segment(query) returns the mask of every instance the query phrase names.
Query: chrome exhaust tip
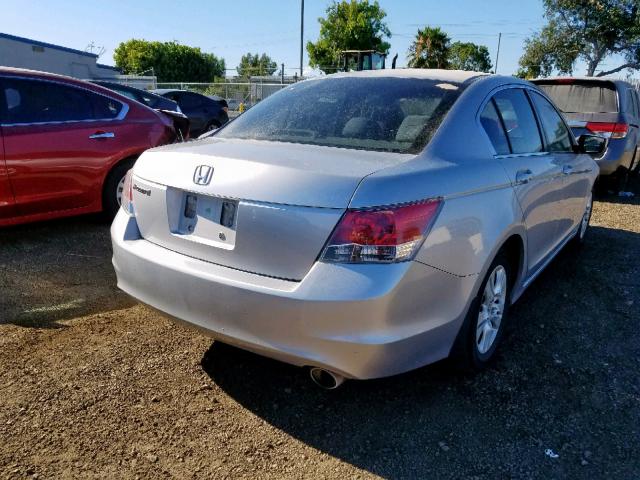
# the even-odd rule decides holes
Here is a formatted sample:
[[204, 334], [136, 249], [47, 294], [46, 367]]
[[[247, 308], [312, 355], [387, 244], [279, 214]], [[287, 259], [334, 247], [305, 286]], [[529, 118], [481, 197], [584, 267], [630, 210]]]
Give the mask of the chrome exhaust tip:
[[332, 390], [337, 388], [346, 380], [343, 376], [325, 369], [317, 367], [312, 367], [310, 370], [310, 375], [313, 382], [320, 387], [327, 390]]

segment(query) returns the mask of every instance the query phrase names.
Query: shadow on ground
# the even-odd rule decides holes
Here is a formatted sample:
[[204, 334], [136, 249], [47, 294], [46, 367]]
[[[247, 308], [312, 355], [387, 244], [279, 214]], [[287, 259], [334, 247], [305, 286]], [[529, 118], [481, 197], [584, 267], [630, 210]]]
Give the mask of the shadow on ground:
[[108, 224], [93, 216], [85, 216], [0, 229], [0, 323], [10, 323], [26, 327], [45, 328], [58, 328], [62, 326], [59, 321], [84, 315], [124, 308], [135, 303], [116, 288], [116, 281], [111, 262], [111, 248]]
[[597, 189], [597, 194], [595, 200], [602, 202], [616, 204], [640, 204], [640, 174], [632, 174], [625, 189], [625, 192], [630, 192], [633, 196], [619, 195], [611, 191], [604, 191], [604, 188]]
[[[375, 381], [347, 382], [337, 391], [325, 392], [314, 386], [302, 370], [215, 342], [202, 358], [202, 366], [211, 379], [239, 403], [269, 423], [318, 450], [384, 478], [602, 478], [614, 476], [629, 478], [640, 469], [636, 450], [640, 445], [640, 438], [634, 425], [639, 425], [637, 372], [640, 347], [639, 313], [640, 234], [595, 226], [590, 232], [589, 242], [579, 257], [563, 251], [513, 308], [509, 331], [494, 367], [473, 376], [461, 376], [444, 362], [399, 376]], [[547, 448], [560, 456], [554, 459], [544, 453]]]

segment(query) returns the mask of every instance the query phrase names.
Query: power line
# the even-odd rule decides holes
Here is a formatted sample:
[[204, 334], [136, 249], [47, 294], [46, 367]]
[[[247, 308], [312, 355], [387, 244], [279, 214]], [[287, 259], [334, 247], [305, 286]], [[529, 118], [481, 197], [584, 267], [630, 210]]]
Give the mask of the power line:
[[499, 58], [500, 51], [500, 47], [501, 43], [502, 33], [499, 33], [498, 39], [498, 43], [496, 57], [495, 65], [494, 69], [494, 73], [496, 73], [497, 75]]
[[303, 74], [303, 58], [304, 52], [303, 54], [304, 32], [304, 0], [301, 0], [301, 7], [300, 30], [300, 76], [304, 75]]

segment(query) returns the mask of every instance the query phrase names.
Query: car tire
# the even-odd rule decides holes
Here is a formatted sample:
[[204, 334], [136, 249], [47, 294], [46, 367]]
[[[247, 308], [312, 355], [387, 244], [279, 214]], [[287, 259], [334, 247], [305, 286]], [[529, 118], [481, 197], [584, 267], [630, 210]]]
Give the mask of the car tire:
[[[496, 351], [503, 336], [509, 310], [512, 281], [512, 263], [505, 251], [501, 251], [492, 262], [482, 283], [477, 296], [472, 302], [453, 348], [451, 357], [458, 368], [466, 372], [472, 372], [484, 369], [494, 360]], [[496, 286], [493, 290], [490, 286], [490, 281]], [[496, 292], [499, 285], [500, 291]]]
[[620, 166], [617, 170], [615, 174], [615, 178], [614, 191], [617, 195], [620, 192], [626, 191], [629, 180], [629, 176], [630, 172], [629, 168], [624, 167]]
[[108, 221], [114, 218], [120, 207], [120, 200], [122, 193], [122, 186], [124, 178], [127, 172], [133, 167], [135, 160], [129, 159], [130, 160], [125, 160], [117, 164], [108, 175], [103, 188], [103, 212]]
[[573, 238], [570, 242], [569, 246], [571, 250], [578, 251], [583, 247], [589, 229], [592, 212], [593, 202], [593, 193], [591, 193], [588, 198], [586, 206], [582, 216], [578, 230]]
[[[636, 163], [634, 167], [633, 167], [632, 174], [637, 177], [640, 176], [640, 158], [639, 160], [638, 158], [636, 162], [637, 153], [637, 150], [636, 152], [636, 157], [635, 155], [634, 160]], [[633, 166], [633, 162], [632, 165]]]
[[207, 132], [220, 128], [220, 124], [218, 122], [212, 121], [214, 122], [211, 122], [206, 126], [204, 131], [203, 133]]

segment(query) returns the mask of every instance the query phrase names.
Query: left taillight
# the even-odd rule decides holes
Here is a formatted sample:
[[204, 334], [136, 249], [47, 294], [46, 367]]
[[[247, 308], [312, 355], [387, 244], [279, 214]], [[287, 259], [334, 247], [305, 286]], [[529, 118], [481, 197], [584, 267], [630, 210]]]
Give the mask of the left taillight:
[[122, 195], [121, 196], [121, 208], [130, 216], [134, 216], [133, 190], [132, 168], [126, 174], [124, 178]]
[[442, 206], [442, 200], [434, 199], [405, 205], [364, 209], [348, 209], [336, 227], [321, 256], [321, 261], [332, 263], [394, 263], [413, 259], [426, 237]]

